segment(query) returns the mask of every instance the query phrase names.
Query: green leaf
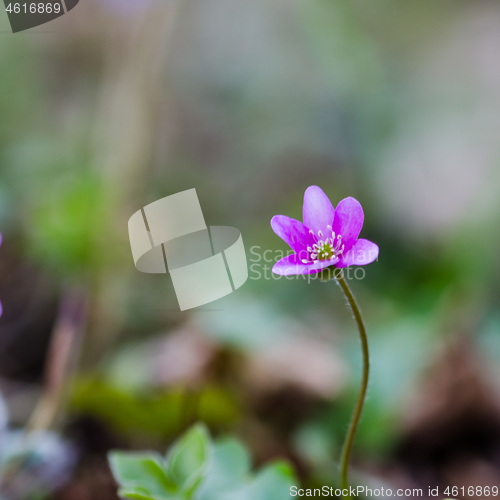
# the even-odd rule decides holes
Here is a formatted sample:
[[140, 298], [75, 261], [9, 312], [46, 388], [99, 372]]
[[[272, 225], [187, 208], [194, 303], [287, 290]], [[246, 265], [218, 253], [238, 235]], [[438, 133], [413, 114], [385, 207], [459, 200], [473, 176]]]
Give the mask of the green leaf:
[[167, 457], [167, 470], [170, 480], [182, 490], [185, 495], [189, 498], [199, 485], [206, 474], [208, 465], [210, 458], [210, 437], [208, 431], [204, 425], [198, 424], [184, 435], [171, 449]]
[[272, 500], [289, 498], [291, 485], [297, 484], [293, 470], [290, 464], [284, 461], [277, 461], [267, 466], [258, 473], [251, 486], [252, 497], [261, 500]]
[[235, 489], [240, 486], [249, 476], [251, 463], [249, 455], [244, 446], [238, 441], [234, 439], [224, 439], [214, 444], [212, 458], [208, 474], [200, 489], [198, 498], [201, 500], [219, 500], [221, 492]]
[[205, 426], [200, 424], [192, 428], [173, 445], [165, 462], [159, 455], [151, 454], [112, 453], [109, 457], [114, 476], [120, 484], [120, 497], [138, 500], [273, 500], [290, 497], [290, 486], [297, 483], [291, 466], [286, 462], [281, 461], [272, 463], [255, 475], [251, 474], [250, 456], [243, 445], [238, 441], [233, 439], [218, 440], [214, 445]]
[[[108, 457], [111, 469], [116, 480], [123, 489], [127, 491], [131, 491], [134, 495], [143, 495], [143, 497], [167, 498], [171, 498], [175, 488], [169, 480], [162, 466], [162, 457], [153, 453], [135, 453], [111, 452]], [[143, 498], [138, 496], [133, 497], [128, 498]]]
[[167, 496], [155, 496], [148, 493], [142, 488], [123, 488], [119, 490], [118, 495], [122, 498], [128, 498], [136, 500], [183, 500], [178, 495], [174, 494]]
[[218, 441], [214, 446], [213, 459], [213, 468], [222, 471], [234, 478], [241, 479], [250, 473], [251, 462], [250, 457], [244, 446], [237, 439], [226, 439]]
[[288, 481], [293, 482], [295, 479], [295, 473], [292, 465], [288, 461], [284, 460], [277, 460], [267, 465], [260, 473], [261, 476], [278, 477], [280, 478], [280, 481]]
[[150, 495], [147, 491], [142, 488], [121, 488], [118, 492], [119, 497], [124, 498], [129, 498], [137, 500], [155, 500], [153, 496]]
[[214, 500], [273, 500], [290, 498], [290, 487], [297, 483], [291, 466], [285, 462], [276, 462], [269, 465], [259, 472], [250, 482], [243, 484], [239, 487], [214, 497]]

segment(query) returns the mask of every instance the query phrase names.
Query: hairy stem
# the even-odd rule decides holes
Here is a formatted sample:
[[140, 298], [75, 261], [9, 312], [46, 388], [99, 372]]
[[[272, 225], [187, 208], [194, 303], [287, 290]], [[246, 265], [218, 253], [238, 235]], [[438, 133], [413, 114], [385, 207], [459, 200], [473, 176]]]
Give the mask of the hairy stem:
[[[351, 453], [366, 397], [369, 377], [369, 354], [368, 341], [366, 331], [359, 308], [351, 291], [344, 277], [341, 269], [334, 269], [334, 276], [342, 290], [348, 302], [354, 316], [359, 331], [363, 360], [363, 366], [361, 384], [359, 392], [342, 451], [340, 463], [340, 480], [342, 489], [349, 489], [348, 472]], [[343, 497], [349, 498], [349, 494]]]

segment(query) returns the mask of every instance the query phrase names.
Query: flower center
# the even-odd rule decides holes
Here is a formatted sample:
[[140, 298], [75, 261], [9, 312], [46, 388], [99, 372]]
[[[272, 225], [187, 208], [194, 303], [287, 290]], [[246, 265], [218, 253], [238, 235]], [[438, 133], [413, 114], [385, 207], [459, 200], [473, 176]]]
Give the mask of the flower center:
[[[342, 243], [342, 237], [340, 234], [336, 236], [331, 226], [327, 226], [328, 230], [331, 231], [331, 237], [324, 237], [322, 231], [318, 231], [317, 235], [318, 239], [316, 243], [311, 247], [307, 247], [308, 259], [301, 260], [304, 264], [337, 259], [344, 251], [344, 246]], [[312, 230], [310, 230], [311, 235], [316, 236]]]

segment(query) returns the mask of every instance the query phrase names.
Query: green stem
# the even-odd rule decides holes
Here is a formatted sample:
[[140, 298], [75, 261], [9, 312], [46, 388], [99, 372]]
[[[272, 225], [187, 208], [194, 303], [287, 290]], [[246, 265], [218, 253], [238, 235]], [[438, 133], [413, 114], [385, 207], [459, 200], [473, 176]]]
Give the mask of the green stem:
[[[361, 343], [363, 362], [361, 385], [356, 403], [342, 451], [340, 465], [340, 480], [342, 489], [349, 489], [348, 472], [350, 458], [354, 441], [361, 416], [367, 392], [369, 376], [369, 354], [368, 341], [366, 331], [359, 308], [351, 291], [344, 277], [341, 269], [335, 269], [334, 275], [348, 302], [354, 316], [359, 332]], [[349, 494], [345, 497], [350, 498]]]

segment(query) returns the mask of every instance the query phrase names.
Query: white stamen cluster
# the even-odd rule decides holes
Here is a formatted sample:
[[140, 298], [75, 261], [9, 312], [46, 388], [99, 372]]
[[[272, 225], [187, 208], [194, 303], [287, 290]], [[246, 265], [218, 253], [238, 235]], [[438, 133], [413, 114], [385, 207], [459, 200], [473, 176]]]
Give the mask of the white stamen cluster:
[[[327, 226], [327, 230], [331, 231], [331, 237], [324, 238], [322, 231], [318, 231], [317, 236], [318, 240], [312, 247], [308, 246], [307, 249], [309, 259], [302, 259], [303, 264], [316, 263], [320, 261], [333, 260], [338, 258], [344, 252], [344, 246], [342, 243], [342, 237], [340, 234], [336, 236], [331, 226]], [[310, 234], [315, 237], [317, 237], [311, 229]]]

